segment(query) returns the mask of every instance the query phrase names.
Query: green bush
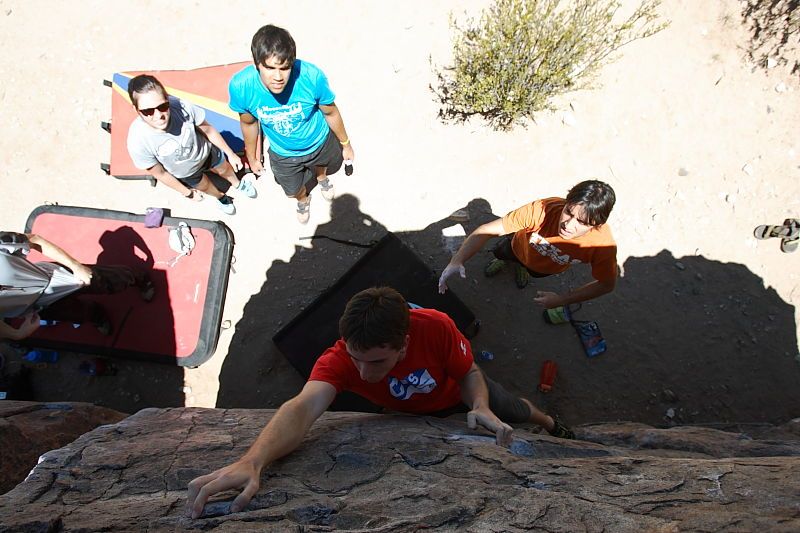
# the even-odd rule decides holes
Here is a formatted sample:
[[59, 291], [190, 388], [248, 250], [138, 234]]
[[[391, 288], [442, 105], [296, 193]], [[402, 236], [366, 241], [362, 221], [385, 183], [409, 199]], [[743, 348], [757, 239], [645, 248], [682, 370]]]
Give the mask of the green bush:
[[632, 41], [653, 35], [667, 26], [667, 22], [659, 22], [656, 12], [661, 0], [644, 0], [626, 20], [614, 20], [620, 5], [614, 0], [496, 0], [482, 15], [478, 24], [472, 18], [461, 28], [451, 16], [451, 26], [455, 31], [452, 67], [438, 70], [438, 88], [434, 89], [442, 104], [440, 115], [443, 119], [463, 120], [472, 115], [481, 115], [496, 129], [508, 129], [515, 123], [543, 109], [552, 109], [551, 99], [559, 94], [587, 87], [601, 67], [612, 59], [611, 54]]
[[769, 68], [770, 59], [778, 64], [790, 65], [792, 73], [800, 74], [800, 3], [796, 0], [773, 0], [769, 2], [758, 0], [742, 0], [742, 16], [749, 29], [751, 36], [747, 49], [747, 53], [750, 59], [765, 67]]

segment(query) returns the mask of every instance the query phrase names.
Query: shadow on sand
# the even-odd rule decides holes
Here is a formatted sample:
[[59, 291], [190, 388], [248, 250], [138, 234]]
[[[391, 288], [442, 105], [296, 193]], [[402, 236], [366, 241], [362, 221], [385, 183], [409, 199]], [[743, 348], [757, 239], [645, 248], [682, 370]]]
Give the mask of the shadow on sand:
[[[563, 291], [591, 280], [588, 267], [578, 266], [561, 275], [535, 280], [523, 291], [514, 286], [512, 269], [488, 280], [481, 272], [490, 252], [482, 251], [467, 264], [467, 278], [449, 284], [482, 322], [481, 332], [471, 341], [474, 353], [486, 348], [495, 353], [495, 360], [479, 363], [489, 376], [547, 410], [559, 413], [572, 424], [629, 419], [662, 427], [673, 424], [731, 425], [737, 423], [783, 422], [798, 415], [800, 371], [795, 334], [794, 309], [743, 265], [713, 261], [697, 256], [676, 258], [666, 249], [654, 257], [628, 258], [615, 292], [583, 306], [575, 318], [598, 322], [610, 349], [596, 358], [587, 358], [573, 329], [569, 325], [551, 326], [543, 322], [540, 309], [532, 301], [537, 289]], [[314, 239], [308, 248], [298, 246], [290, 262], [275, 261], [266, 272], [262, 289], [249, 300], [239, 321], [221, 371], [217, 407], [274, 408], [297, 393], [305, 382], [270, 341], [273, 335], [348, 270], [366, 250], [323, 239]], [[332, 203], [332, 221], [317, 228], [316, 234], [365, 243], [379, 239], [388, 230], [369, 215], [361, 212], [356, 197], [344, 195]], [[398, 237], [434, 270], [440, 271], [451, 256], [441, 230], [456, 223], [444, 218], [419, 231], [397, 232]], [[554, 391], [546, 396], [536, 391], [541, 363], [546, 359], [556, 360], [560, 368]], [[485, 199], [475, 199], [468, 204], [469, 221], [463, 224], [467, 234], [477, 226], [496, 217]]]

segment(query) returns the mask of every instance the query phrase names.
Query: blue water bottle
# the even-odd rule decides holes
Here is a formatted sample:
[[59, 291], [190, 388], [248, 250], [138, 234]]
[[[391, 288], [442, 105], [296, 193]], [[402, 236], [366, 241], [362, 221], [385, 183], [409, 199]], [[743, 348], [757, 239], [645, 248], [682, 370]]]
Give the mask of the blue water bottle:
[[58, 361], [59, 356], [58, 352], [50, 350], [31, 350], [22, 358], [28, 362], [37, 363], [54, 363]]

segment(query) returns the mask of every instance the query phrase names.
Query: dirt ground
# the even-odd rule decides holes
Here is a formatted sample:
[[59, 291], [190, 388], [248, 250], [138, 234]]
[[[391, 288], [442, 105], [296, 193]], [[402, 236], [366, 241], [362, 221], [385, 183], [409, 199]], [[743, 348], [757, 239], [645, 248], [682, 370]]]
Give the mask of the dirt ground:
[[[800, 295], [800, 254], [781, 254], [777, 240], [757, 241], [751, 234], [756, 225], [800, 217], [799, 78], [783, 63], [767, 70], [744, 60], [750, 37], [741, 1], [665, 0], [660, 11], [672, 24], [656, 36], [628, 45], [602, 73], [595, 90], [576, 92], [556, 101], [558, 111], [541, 113], [525, 127], [497, 133], [476, 119], [463, 124], [441, 123], [430, 84], [436, 80], [431, 66], [448, 63], [450, 51], [449, 13], [477, 15], [486, 2], [326, 2], [272, 2], [254, 10], [252, 2], [72, 2], [64, 5], [35, 1], [0, 1], [0, 123], [0, 177], [4, 186], [0, 226], [22, 231], [29, 212], [46, 202], [138, 212], [154, 205], [170, 208], [174, 216], [215, 219], [223, 217], [210, 206], [188, 202], [162, 187], [116, 180], [100, 172], [99, 163], [108, 161], [110, 138], [98, 125], [110, 118], [110, 92], [101, 82], [120, 70], [193, 68], [248, 60], [250, 37], [259, 26], [270, 22], [290, 29], [298, 45], [298, 56], [322, 67], [328, 75], [356, 152], [355, 175], [334, 177], [338, 198], [330, 205], [316, 196], [308, 226], [295, 223], [292, 205], [270, 179], [260, 179], [258, 200], [237, 200], [238, 215], [223, 218], [236, 235], [235, 272], [231, 275], [224, 312], [232, 327], [222, 332], [215, 356], [196, 370], [119, 360], [117, 376], [92, 378], [76, 372], [81, 355], [63, 353], [58, 364], [31, 370], [36, 399], [90, 401], [130, 413], [149, 406], [275, 407], [298, 391], [304, 382], [271, 342], [272, 335], [349, 269], [364, 250], [327, 241], [299, 239], [317, 233], [365, 243], [392, 230], [436, 272], [442, 269], [451, 255], [442, 233], [453, 210], [468, 210], [465, 232], [532, 199], [564, 194], [571, 185], [593, 176], [614, 186], [619, 200], [609, 222], [618, 243], [622, 275], [615, 293], [584, 305], [577, 318], [598, 321], [610, 349], [598, 358], [587, 358], [570, 326], [547, 326], [533, 300], [537, 289], [564, 290], [588, 280], [588, 269], [579, 269], [517, 289], [510, 273], [488, 280], [481, 275], [487, 252], [467, 263], [467, 280], [455, 280], [450, 287], [483, 322], [472, 347], [494, 351], [495, 360], [481, 364], [490, 376], [574, 424], [618, 420], [723, 426], [781, 422], [800, 416], [800, 356], [797, 343]], [[542, 360], [550, 358], [560, 364], [555, 390], [547, 397], [535, 391]], [[5, 348], [8, 369], [18, 364], [18, 355]]]

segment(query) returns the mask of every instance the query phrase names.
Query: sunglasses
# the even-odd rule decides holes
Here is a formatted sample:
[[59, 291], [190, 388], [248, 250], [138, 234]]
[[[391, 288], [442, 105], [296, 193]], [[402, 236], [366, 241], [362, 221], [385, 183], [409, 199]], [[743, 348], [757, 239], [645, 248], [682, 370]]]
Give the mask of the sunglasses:
[[169, 110], [170, 105], [169, 102], [165, 102], [153, 108], [149, 108], [139, 109], [138, 112], [145, 116], [152, 116], [156, 110], [163, 113]]

